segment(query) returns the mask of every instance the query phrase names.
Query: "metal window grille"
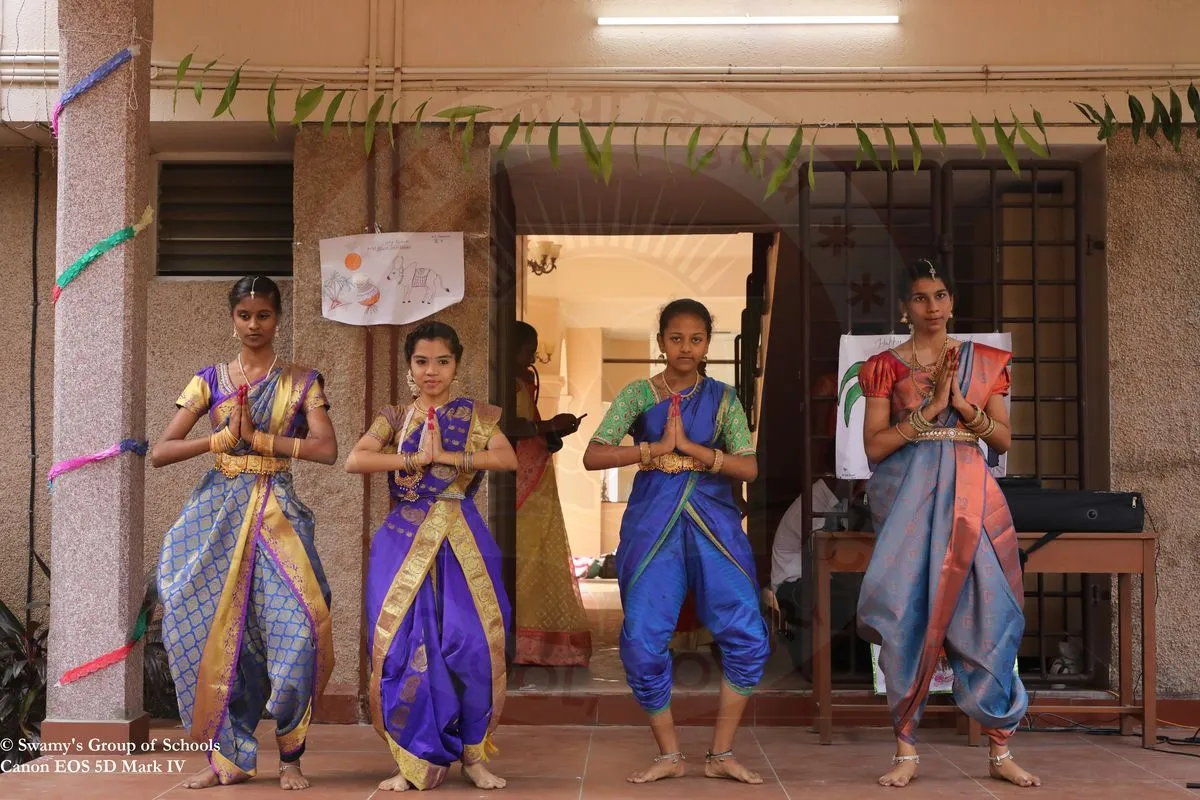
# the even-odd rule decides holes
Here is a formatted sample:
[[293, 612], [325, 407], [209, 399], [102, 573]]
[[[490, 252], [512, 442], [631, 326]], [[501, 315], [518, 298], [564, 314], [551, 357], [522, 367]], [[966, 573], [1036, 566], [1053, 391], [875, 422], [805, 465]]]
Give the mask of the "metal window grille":
[[158, 192], [157, 274], [161, 276], [238, 276], [250, 273], [289, 276], [293, 274], [293, 164], [284, 162], [251, 163], [183, 162], [164, 162], [160, 164]]
[[[940, 164], [926, 162], [915, 172], [910, 162], [891, 172], [839, 162], [817, 163], [816, 190], [802, 189], [800, 224], [804, 366], [802, 378], [808, 400], [803, 453], [806, 520], [813, 517], [812, 487], [817, 478], [832, 480], [838, 339], [843, 333], [876, 334], [900, 331], [897, 287], [904, 265], [922, 257], [937, 258], [954, 284], [956, 300], [953, 332], [1007, 331], [1013, 335], [1013, 437], [1008, 474], [1039, 477], [1047, 488], [1077, 488], [1084, 485], [1087, 460], [1083, 396], [1083, 203], [1080, 165], [1072, 162], [1022, 162], [1019, 177], [1003, 162], [971, 161]], [[1096, 667], [1096, 652], [1107, 652], [1107, 642], [1100, 642], [1091, 608], [1102, 584], [1086, 575], [1030, 575], [1025, 578], [1026, 632], [1018, 663], [1023, 678], [1034, 683], [1090, 684], [1107, 678]], [[832, 591], [834, 679], [844, 685], [861, 685], [870, 680], [872, 667], [868, 645], [857, 637], [854, 622], [860, 575], [836, 575]], [[1075, 674], [1057, 675], [1060, 641], [1076, 643], [1087, 655]], [[824, 515], [826, 528], [846, 527], [850, 513], [842, 511]], [[857, 487], [841, 480], [834, 493], [848, 504]]]

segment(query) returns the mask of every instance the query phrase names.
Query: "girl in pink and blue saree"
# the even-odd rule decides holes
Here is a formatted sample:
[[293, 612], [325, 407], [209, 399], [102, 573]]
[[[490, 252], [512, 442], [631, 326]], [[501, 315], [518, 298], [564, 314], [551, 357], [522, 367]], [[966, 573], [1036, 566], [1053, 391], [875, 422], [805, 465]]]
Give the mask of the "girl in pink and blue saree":
[[[156, 468], [212, 452], [216, 466], [204, 476], [164, 539], [158, 571], [158, 588], [163, 607], [163, 640], [175, 682], [182, 724], [195, 742], [210, 743], [209, 767], [184, 783], [189, 789], [246, 781], [256, 774], [258, 744], [254, 733], [265, 709], [275, 721], [280, 758], [280, 786], [285, 789], [304, 789], [310, 784], [299, 768], [314, 702], [324, 688], [333, 666], [328, 586], [315, 547], [313, 514], [297, 498], [290, 473], [291, 460], [300, 458], [330, 465], [336, 458], [336, 442], [319, 373], [279, 362], [271, 347], [281, 307], [279, 289], [269, 278], [252, 276], [237, 282], [230, 294], [235, 334], [242, 344], [236, 362], [211, 366], [196, 374], [177, 401], [178, 412], [150, 454]], [[214, 434], [203, 439], [185, 439], [200, 417], [208, 415]]]
[[954, 673], [953, 694], [959, 707], [984, 727], [991, 741], [990, 776], [1024, 787], [1041, 784], [1013, 761], [1007, 743], [1027, 710], [1027, 694], [1013, 670], [1024, 629], [1022, 577], [1015, 534], [1009, 509], [978, 445], [981, 440], [995, 453], [1007, 452], [1012, 437], [1004, 397], [1009, 391], [1011, 354], [994, 348], [951, 340], [946, 328], [954, 307], [951, 290], [930, 262], [922, 261], [914, 277], [907, 278], [903, 309], [914, 335], [907, 343], [868, 359], [858, 378], [867, 401], [863, 444], [874, 471], [867, 490], [876, 530], [876, 545], [860, 591], [858, 614], [861, 636], [881, 646], [881, 662], [898, 745], [892, 769], [878, 780], [885, 786], [906, 786], [917, 774], [916, 732], [928, 697], [928, 688], [943, 648]]
[[456, 333], [447, 325], [431, 321], [411, 332], [405, 346], [415, 396], [410, 405], [385, 407], [349, 457], [345, 468], [352, 473], [388, 472], [394, 508], [373, 537], [365, 593], [371, 668], [369, 698], [372, 723], [390, 749], [399, 772], [378, 786], [382, 791], [427, 790], [440, 786], [453, 762], [461, 761], [465, 776], [481, 789], [500, 789], [506, 784], [484, 765], [495, 748], [490, 738], [499, 721], [506, 690], [506, 634], [511, 616], [502, 581], [500, 551], [474, 501], [485, 471], [515, 471], [516, 453], [499, 429], [500, 409], [452, 394], [452, 384], [463, 350]]

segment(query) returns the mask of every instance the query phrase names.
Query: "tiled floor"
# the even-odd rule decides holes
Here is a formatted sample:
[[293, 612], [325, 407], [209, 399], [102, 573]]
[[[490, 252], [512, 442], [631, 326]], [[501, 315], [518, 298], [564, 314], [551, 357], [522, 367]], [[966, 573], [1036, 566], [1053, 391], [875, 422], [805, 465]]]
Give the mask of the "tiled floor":
[[[649, 760], [654, 748], [647, 729], [619, 727], [511, 727], [498, 730], [499, 753], [492, 761], [493, 770], [508, 779], [508, 788], [497, 794], [475, 790], [454, 773], [433, 796], [437, 798], [506, 797], [523, 800], [535, 798], [689, 798], [855, 798], [890, 795], [894, 790], [874, 786], [874, 779], [887, 766], [890, 749], [887, 730], [840, 731], [834, 745], [822, 748], [808, 730], [800, 728], [744, 728], [735, 745], [745, 764], [763, 775], [766, 785], [753, 787], [702, 778], [702, 759], [710, 732], [700, 727], [680, 728], [682, 744], [690, 758], [688, 777], [641, 787], [625, 783], [625, 774]], [[1200, 793], [1183, 788], [1187, 781], [1200, 781], [1200, 759], [1142, 750], [1137, 739], [1054, 733], [1019, 734], [1013, 743], [1023, 765], [1039, 774], [1045, 786], [1032, 796], [1059, 799], [1200, 797]], [[392, 763], [385, 746], [369, 726], [314, 726], [303, 763], [314, 785], [305, 798], [380, 798], [375, 785], [391, 773]], [[183, 778], [203, 765], [202, 756], [187, 756], [182, 774], [55, 774], [66, 762], [56, 758], [43, 759], [51, 774], [9, 774], [0, 776], [0, 799], [69, 797], [150, 800], [199, 796], [179, 787]], [[1031, 796], [1029, 791], [988, 780], [984, 749], [968, 747], [950, 731], [931, 731], [923, 737], [921, 775], [902, 797], [923, 798]], [[212, 790], [211, 797], [245, 800], [280, 797], [275, 779], [276, 765], [269, 722], [258, 731], [264, 745], [259, 777], [245, 785]], [[161, 753], [135, 757], [138, 764], [165, 768], [175, 754]], [[179, 731], [159, 730], [155, 737], [177, 736]]]

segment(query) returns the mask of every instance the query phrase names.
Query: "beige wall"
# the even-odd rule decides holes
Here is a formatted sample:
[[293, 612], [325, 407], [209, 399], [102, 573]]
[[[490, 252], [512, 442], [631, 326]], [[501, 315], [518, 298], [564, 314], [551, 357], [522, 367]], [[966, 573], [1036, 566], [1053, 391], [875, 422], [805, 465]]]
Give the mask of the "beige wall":
[[565, 330], [568, 404], [567, 411], [577, 415], [589, 415], [582, 422], [578, 433], [565, 439], [563, 448], [556, 456], [556, 476], [572, 553], [578, 555], [597, 555], [600, 551], [601, 494], [599, 473], [585, 471], [582, 466], [583, 451], [602, 420], [601, 380], [598, 368], [603, 354], [603, 332], [598, 328], [569, 328]]
[[1146, 524], [1160, 533], [1157, 602], [1159, 695], [1197, 695], [1200, 690], [1200, 619], [1196, 609], [1196, 572], [1200, 562], [1200, 496], [1195, 485], [1200, 471], [1200, 368], [1195, 354], [1200, 353], [1200, 188], [1200, 145], [1190, 130], [1185, 133], [1183, 157], [1164, 147], [1134, 146], [1128, 134], [1123, 134], [1109, 147], [1108, 218], [1109, 343], [1111, 402], [1111, 488], [1144, 492], [1149, 517]]

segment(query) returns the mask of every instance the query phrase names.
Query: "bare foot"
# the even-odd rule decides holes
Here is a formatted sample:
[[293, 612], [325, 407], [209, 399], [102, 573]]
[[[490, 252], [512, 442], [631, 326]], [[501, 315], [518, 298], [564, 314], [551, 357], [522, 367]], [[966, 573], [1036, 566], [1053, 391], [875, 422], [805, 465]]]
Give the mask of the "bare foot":
[[400, 772], [396, 775], [380, 783], [378, 787], [381, 791], [403, 792], [409, 789], [410, 785]]
[[627, 777], [627, 782], [638, 784], [650, 783], [663, 779], [684, 777], [685, 767], [682, 757], [678, 754], [670, 754], [655, 758], [650, 768], [633, 773]]
[[298, 762], [285, 762], [280, 764], [280, 788], [284, 790], [300, 790], [309, 788], [310, 784], [308, 780], [303, 774]]
[[218, 785], [219, 781], [217, 774], [208, 766], [188, 779], [182, 784], [184, 788], [191, 789], [198, 789], [209, 788]]
[[1016, 764], [1011, 756], [1006, 757], [997, 764], [994, 755], [989, 761], [989, 774], [994, 779], [1007, 781], [1017, 786], [1025, 788], [1040, 787], [1041, 783], [1039, 778], [1029, 773]]
[[894, 761], [892, 769], [878, 779], [878, 783], [883, 786], [902, 788], [906, 786], [917, 777], [917, 769], [919, 761], [914, 757], [906, 760]]
[[504, 788], [506, 784], [506, 780], [495, 775], [488, 770], [482, 761], [471, 764], [463, 764], [462, 769], [463, 774], [479, 789], [488, 790]]
[[711, 778], [726, 778], [735, 780], [743, 783], [755, 785], [763, 783], [762, 778], [757, 774], [749, 770], [742, 765], [732, 756], [728, 756], [721, 758], [707, 759], [705, 767], [705, 776]]

